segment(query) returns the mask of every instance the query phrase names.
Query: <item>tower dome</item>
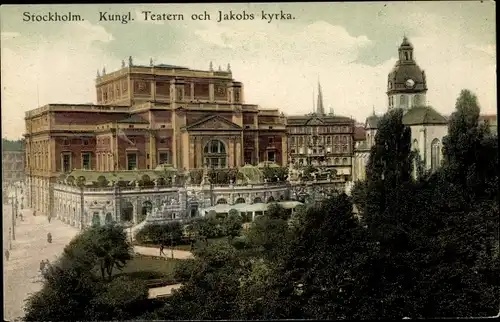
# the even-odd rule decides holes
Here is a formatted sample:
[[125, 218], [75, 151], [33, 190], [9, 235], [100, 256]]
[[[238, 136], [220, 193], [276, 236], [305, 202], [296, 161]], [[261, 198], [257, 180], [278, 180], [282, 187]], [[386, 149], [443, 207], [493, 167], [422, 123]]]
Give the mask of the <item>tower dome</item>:
[[425, 71], [421, 70], [414, 59], [413, 46], [405, 36], [398, 50], [399, 58], [394, 67], [388, 75], [388, 79], [387, 92], [389, 109], [396, 108], [400, 108], [407, 109], [413, 106], [418, 106], [425, 105], [426, 98], [425, 96], [427, 89]]

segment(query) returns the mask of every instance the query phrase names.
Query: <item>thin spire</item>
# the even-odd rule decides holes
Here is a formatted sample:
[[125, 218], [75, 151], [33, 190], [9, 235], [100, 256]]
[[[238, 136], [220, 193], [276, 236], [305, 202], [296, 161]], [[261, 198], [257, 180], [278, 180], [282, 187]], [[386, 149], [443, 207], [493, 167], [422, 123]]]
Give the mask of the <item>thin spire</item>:
[[322, 93], [321, 86], [319, 80], [318, 81], [318, 92], [316, 110], [317, 114], [321, 115], [325, 115], [325, 111], [324, 109]]
[[376, 115], [375, 110], [374, 104], [372, 107], [372, 112], [374, 117]]

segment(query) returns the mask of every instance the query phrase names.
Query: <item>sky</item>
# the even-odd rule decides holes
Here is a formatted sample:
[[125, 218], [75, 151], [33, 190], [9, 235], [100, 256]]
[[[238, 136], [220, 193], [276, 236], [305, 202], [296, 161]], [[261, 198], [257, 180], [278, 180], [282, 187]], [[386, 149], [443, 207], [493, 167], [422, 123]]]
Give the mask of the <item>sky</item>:
[[[396, 62], [399, 47], [405, 34], [414, 46], [414, 56], [419, 66], [426, 71], [428, 90], [427, 103], [444, 115], [452, 113], [460, 90], [469, 89], [476, 93], [483, 113], [496, 114], [496, 67], [495, 4], [488, 1], [393, 2], [226, 4], [179, 4], [135, 5], [131, 4], [53, 5], [21, 5], [0, 7], [2, 101], [2, 138], [17, 139], [24, 133], [24, 112], [51, 103], [96, 103], [95, 75], [105, 67], [108, 73], [120, 68], [122, 62], [132, 56], [135, 64], [149, 65], [151, 57], [156, 64], [173, 64], [207, 71], [210, 63], [225, 70], [230, 63], [234, 79], [243, 83], [245, 104], [258, 104], [262, 108], [277, 108], [289, 115], [307, 114], [312, 111], [319, 80], [322, 88], [325, 109], [339, 115], [354, 117], [360, 123], [375, 110], [379, 115], [387, 110], [387, 75]], [[77, 22], [26, 22], [24, 12], [32, 14], [72, 12], [85, 20]], [[143, 12], [184, 14], [184, 21], [145, 21]], [[254, 14], [254, 20], [234, 20], [218, 22], [218, 11]], [[111, 14], [130, 14], [134, 20], [127, 23], [100, 21], [100, 12]], [[266, 21], [261, 18], [263, 10], [265, 14], [286, 12], [294, 19]], [[206, 12], [211, 16], [209, 21], [192, 20], [191, 15]]]

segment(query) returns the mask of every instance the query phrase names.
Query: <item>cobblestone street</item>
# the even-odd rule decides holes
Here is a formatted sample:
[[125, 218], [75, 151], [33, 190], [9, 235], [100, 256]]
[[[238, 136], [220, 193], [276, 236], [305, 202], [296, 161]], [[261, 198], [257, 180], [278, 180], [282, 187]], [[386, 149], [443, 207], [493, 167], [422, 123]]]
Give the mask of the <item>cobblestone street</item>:
[[[12, 217], [10, 212], [5, 212], [7, 207], [10, 208], [8, 204], [4, 209], [3, 219], [4, 223], [4, 247], [3, 251], [4, 261], [4, 319], [13, 320], [24, 315], [23, 311], [24, 301], [30, 294], [41, 289], [39, 266], [41, 260], [47, 259], [52, 262], [60, 255], [63, 249], [78, 232], [76, 228], [71, 227], [55, 219], [49, 223], [46, 216], [33, 216], [31, 210], [23, 210], [24, 222], [17, 218], [15, 230], [16, 240], [12, 242], [12, 246], [8, 262], [5, 257], [5, 250], [8, 246], [8, 229], [12, 226], [8, 224]], [[50, 245], [47, 241], [47, 233], [51, 232], [53, 241]]]

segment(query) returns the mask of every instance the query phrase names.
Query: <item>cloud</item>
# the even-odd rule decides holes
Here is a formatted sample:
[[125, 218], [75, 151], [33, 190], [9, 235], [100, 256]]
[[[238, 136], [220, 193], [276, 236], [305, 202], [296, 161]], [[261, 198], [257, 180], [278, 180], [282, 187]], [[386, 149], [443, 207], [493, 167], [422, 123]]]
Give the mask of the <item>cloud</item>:
[[42, 38], [35, 42], [31, 43], [24, 48], [3, 46], [2, 53], [1, 71], [3, 84], [2, 91], [2, 137], [15, 137], [21, 136], [19, 129], [24, 129], [24, 112], [49, 103], [86, 103], [95, 101], [95, 93], [93, 81], [96, 75], [96, 68], [101, 68], [112, 61], [116, 61], [116, 68], [119, 64], [119, 60], [92, 45], [95, 42], [109, 42], [113, 40], [113, 36], [105, 31], [103, 27], [92, 25], [86, 21], [81, 23], [72, 24], [61, 30], [58, 40], [47, 37]]

